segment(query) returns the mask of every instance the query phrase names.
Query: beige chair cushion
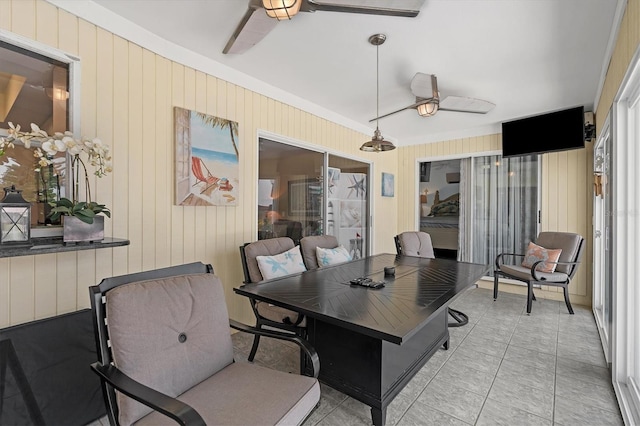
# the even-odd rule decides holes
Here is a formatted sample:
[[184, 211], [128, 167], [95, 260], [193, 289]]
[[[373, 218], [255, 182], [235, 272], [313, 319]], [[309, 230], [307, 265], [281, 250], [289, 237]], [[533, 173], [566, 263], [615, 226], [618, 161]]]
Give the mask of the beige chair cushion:
[[[512, 276], [525, 281], [533, 280], [531, 273], [531, 268], [517, 265], [501, 265], [500, 270], [505, 273]], [[565, 273], [556, 271], [552, 273], [548, 273], [536, 271], [536, 276], [542, 280], [553, 282], [566, 282], [569, 276]]]
[[[201, 415], [207, 425], [300, 425], [320, 400], [320, 388], [317, 380], [313, 378], [269, 369], [254, 364], [238, 362], [230, 365], [210, 378], [181, 395], [177, 398], [191, 406]], [[155, 412], [140, 420], [136, 425], [175, 425], [176, 423], [165, 416]], [[252, 402], [260, 401], [259, 408]]]
[[[579, 251], [581, 243], [583, 239], [580, 235], [574, 233], [556, 232], [541, 232], [538, 236], [536, 243], [537, 244], [548, 249], [561, 249], [562, 251], [558, 260], [560, 262], [573, 262], [581, 260], [577, 257], [581, 254]], [[573, 269], [573, 265], [557, 265], [556, 272], [559, 272], [567, 274]]]
[[329, 235], [322, 235], [320, 236], [308, 236], [301, 239], [300, 243], [303, 259], [308, 270], [317, 269], [319, 266], [317, 260], [316, 247], [325, 248], [335, 248], [339, 245], [336, 237]]
[[404, 232], [398, 235], [399, 242], [403, 255], [427, 258], [435, 258], [433, 247], [430, 235], [424, 232], [411, 232]]
[[[220, 280], [214, 274], [196, 274], [130, 283], [115, 288], [106, 294], [106, 313], [114, 363], [122, 372], [141, 383], [173, 397], [181, 394], [233, 362], [233, 348], [230, 336], [227, 308], [225, 302], [225, 297]], [[118, 392], [119, 422], [127, 426], [150, 412], [149, 408]]]
[[280, 237], [269, 239], [256, 241], [249, 244], [244, 247], [245, 256], [250, 279], [253, 284], [264, 280], [259, 268], [256, 258], [258, 256], [270, 256], [279, 254], [288, 251], [294, 247], [294, 243], [292, 239], [288, 237]]

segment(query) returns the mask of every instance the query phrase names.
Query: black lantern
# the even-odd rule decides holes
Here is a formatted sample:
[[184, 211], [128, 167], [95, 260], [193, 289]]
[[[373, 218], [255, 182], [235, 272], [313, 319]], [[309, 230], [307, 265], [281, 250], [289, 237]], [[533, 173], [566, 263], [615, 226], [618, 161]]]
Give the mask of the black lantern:
[[0, 246], [31, 246], [30, 230], [31, 222], [31, 204], [22, 197], [21, 190], [16, 190], [14, 185], [10, 188], [4, 188], [5, 194], [4, 198], [0, 202]]

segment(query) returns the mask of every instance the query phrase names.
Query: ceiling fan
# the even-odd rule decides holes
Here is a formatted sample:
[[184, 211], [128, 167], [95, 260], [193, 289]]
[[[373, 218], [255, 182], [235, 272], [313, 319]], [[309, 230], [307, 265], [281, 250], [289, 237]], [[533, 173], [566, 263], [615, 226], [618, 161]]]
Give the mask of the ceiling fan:
[[419, 115], [425, 117], [433, 116], [439, 111], [450, 111], [470, 113], [484, 114], [490, 111], [495, 107], [494, 103], [484, 100], [468, 97], [452, 96], [448, 96], [441, 100], [437, 85], [437, 79], [435, 75], [417, 72], [412, 79], [410, 87], [413, 94], [416, 98], [415, 103], [400, 109], [369, 120], [369, 122], [392, 115], [405, 110], [412, 109], [416, 109]]
[[417, 16], [425, 0], [249, 0], [248, 9], [229, 40], [223, 50], [224, 54], [232, 53], [237, 54], [243, 53], [263, 39], [276, 25], [280, 20], [292, 18], [298, 11], [305, 12], [326, 11], [406, 17], [413, 17]]

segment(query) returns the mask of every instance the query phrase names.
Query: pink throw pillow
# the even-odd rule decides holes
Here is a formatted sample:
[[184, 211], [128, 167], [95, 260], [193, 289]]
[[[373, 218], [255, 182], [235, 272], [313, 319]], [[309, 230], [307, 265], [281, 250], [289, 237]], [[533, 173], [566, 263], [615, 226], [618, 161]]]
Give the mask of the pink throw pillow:
[[[542, 261], [557, 262], [560, 256], [562, 249], [545, 249], [545, 248], [530, 242], [522, 264], [525, 267], [532, 267], [535, 262]], [[554, 263], [542, 263], [537, 266], [536, 270], [543, 272], [550, 273], [554, 272], [557, 265]]]

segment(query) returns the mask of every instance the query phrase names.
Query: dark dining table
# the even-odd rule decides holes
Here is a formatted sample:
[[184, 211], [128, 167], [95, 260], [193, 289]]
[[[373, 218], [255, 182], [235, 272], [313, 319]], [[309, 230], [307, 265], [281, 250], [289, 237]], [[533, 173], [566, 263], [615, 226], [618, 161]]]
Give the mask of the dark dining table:
[[[373, 425], [385, 425], [387, 406], [402, 389], [440, 347], [449, 348], [449, 339], [447, 309], [449, 304], [487, 273], [489, 265], [462, 262], [448, 259], [431, 259], [391, 254], [379, 254], [341, 264], [234, 288], [237, 294], [276, 305], [305, 314], [307, 318], [307, 339], [317, 350], [320, 360], [320, 381], [370, 406]], [[375, 281], [385, 281], [385, 286], [377, 289], [353, 285], [349, 281], [359, 277], [368, 277]], [[395, 275], [385, 275], [384, 267], [395, 267]]]

